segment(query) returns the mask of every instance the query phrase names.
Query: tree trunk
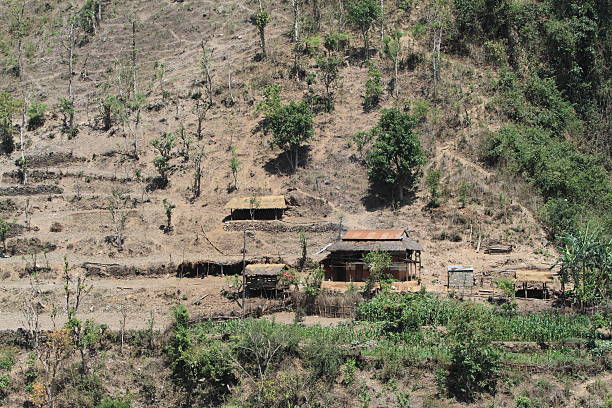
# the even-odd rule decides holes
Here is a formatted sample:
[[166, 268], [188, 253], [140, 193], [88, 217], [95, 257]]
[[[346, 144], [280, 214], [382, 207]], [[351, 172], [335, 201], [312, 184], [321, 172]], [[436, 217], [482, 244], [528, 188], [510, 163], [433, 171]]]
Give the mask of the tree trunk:
[[266, 59], [267, 55], [265, 38], [265, 29], [264, 27], [260, 27], [259, 30], [261, 47], [262, 49], [262, 58]]
[[73, 73], [74, 51], [74, 23], [71, 23], [69, 34], [69, 59], [69, 74], [68, 78], [69, 82], [69, 86], [68, 93], [69, 99], [72, 105], [72, 108], [69, 114], [69, 120], [68, 127], [72, 130], [74, 123], [74, 105], [73, 78]]
[[364, 40], [364, 51], [366, 60], [369, 60], [369, 34], [368, 32], [364, 32], [363, 34]]
[[298, 42], [299, 40], [299, 25], [300, 11], [299, 6], [300, 6], [299, 2], [302, 0], [292, 0], [293, 12], [294, 21], [293, 22], [293, 42]]
[[400, 204], [404, 199], [404, 190], [403, 186], [399, 186], [398, 189], [398, 194]]
[[136, 93], [136, 57], [137, 59], [136, 50], [136, 23], [133, 19], [132, 24], [132, 48], [131, 53], [132, 61], [132, 82], [131, 87], [132, 97], [134, 97]]
[[318, 32], [320, 29], [321, 12], [319, 0], [312, 0], [313, 12], [313, 26], [314, 30]]
[[399, 56], [397, 56], [394, 61], [394, 96], [397, 97], [398, 95], [398, 80], [399, 60]]

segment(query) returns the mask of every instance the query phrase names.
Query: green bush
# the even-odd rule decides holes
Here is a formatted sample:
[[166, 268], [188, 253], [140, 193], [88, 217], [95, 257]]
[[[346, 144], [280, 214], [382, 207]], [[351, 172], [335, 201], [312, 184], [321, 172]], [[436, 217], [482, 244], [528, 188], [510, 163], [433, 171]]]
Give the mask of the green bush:
[[28, 130], [34, 130], [38, 128], [44, 124], [45, 120], [45, 114], [47, 107], [45, 104], [35, 101], [33, 101], [30, 105], [27, 110], [28, 124]]
[[583, 221], [590, 218], [598, 220], [604, 230], [612, 230], [612, 184], [606, 169], [597, 157], [577, 152], [572, 144], [556, 139], [551, 132], [541, 128], [510, 125], [505, 127], [489, 136], [484, 144], [482, 157], [485, 162], [491, 165], [502, 165], [514, 174], [521, 175], [539, 190], [547, 203], [541, 211], [541, 217], [547, 224], [554, 235], [576, 226], [579, 214]]
[[338, 346], [337, 340], [333, 335], [328, 335], [321, 338], [311, 338], [309, 343], [306, 348], [304, 358], [310, 370], [310, 378], [313, 380], [321, 379], [330, 385], [333, 384], [339, 373], [341, 367], [344, 362], [344, 354]]
[[0, 401], [1, 401], [8, 395], [11, 384], [11, 380], [9, 376], [5, 375], [0, 375]]
[[382, 96], [384, 91], [384, 88], [382, 82], [382, 75], [374, 64], [370, 64], [368, 72], [368, 76], [365, 85], [363, 108], [365, 112], [369, 112], [373, 110], [378, 107]]
[[15, 355], [13, 350], [9, 349], [1, 349], [0, 352], [0, 370], [9, 371], [11, 370], [15, 363]]
[[94, 408], [131, 408], [131, 404], [130, 401], [121, 397], [106, 397], [99, 402]]

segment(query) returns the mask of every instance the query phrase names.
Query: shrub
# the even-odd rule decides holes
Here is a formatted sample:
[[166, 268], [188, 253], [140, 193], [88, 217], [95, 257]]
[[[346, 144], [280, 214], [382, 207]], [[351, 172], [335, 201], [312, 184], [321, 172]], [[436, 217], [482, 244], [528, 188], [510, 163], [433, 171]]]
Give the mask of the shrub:
[[364, 99], [363, 104], [363, 108], [365, 112], [369, 112], [377, 108], [380, 102], [384, 89], [382, 82], [382, 75], [379, 71], [374, 64], [370, 64], [368, 72], [368, 76], [365, 85]]
[[131, 404], [129, 400], [119, 397], [106, 397], [99, 402], [94, 408], [131, 408]]
[[338, 375], [344, 360], [344, 356], [341, 349], [338, 346], [337, 340], [331, 335], [327, 335], [322, 338], [312, 338], [310, 342], [306, 347], [304, 360], [306, 361], [310, 371], [310, 376], [312, 380], [321, 379], [331, 386]]
[[44, 124], [45, 120], [45, 114], [47, 106], [45, 104], [35, 101], [33, 101], [28, 108], [27, 112], [28, 120], [28, 130], [34, 130], [38, 128]]
[[472, 401], [482, 392], [494, 392], [499, 375], [501, 355], [490, 343], [490, 322], [485, 320], [474, 320], [467, 308], [455, 322], [451, 330], [451, 335], [457, 340], [450, 350], [451, 359], [445, 380], [446, 389], [451, 396], [463, 401]]
[[11, 379], [6, 375], [0, 375], [0, 401], [1, 401], [8, 395], [9, 389], [11, 385]]

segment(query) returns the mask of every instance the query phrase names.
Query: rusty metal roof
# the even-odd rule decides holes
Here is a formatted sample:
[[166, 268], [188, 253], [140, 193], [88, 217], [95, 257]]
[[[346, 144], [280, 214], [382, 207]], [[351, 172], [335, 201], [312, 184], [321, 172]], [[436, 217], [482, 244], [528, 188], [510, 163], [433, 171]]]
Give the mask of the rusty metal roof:
[[379, 229], [377, 230], [349, 230], [342, 238], [343, 241], [400, 241], [405, 233], [405, 229]]
[[254, 209], [286, 209], [287, 207], [284, 195], [272, 195], [268, 196], [237, 197], [233, 197], [225, 206], [225, 209], [239, 210]]

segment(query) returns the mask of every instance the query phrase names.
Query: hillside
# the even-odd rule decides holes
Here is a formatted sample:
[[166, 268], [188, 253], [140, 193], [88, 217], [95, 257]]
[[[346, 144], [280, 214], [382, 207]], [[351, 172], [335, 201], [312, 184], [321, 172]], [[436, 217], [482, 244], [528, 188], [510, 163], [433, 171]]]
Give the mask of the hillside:
[[[169, 309], [182, 302], [195, 320], [241, 313], [227, 275], [238, 275], [244, 263], [280, 262], [297, 267], [303, 254], [302, 232], [306, 240], [307, 264], [314, 268], [326, 255], [324, 248], [345, 230], [401, 228], [422, 246], [422, 270], [411, 290], [456, 296], [447, 286], [447, 265], [473, 265], [477, 285], [467, 298], [479, 303], [504, 295], [498, 280], [517, 270], [558, 271], [565, 237], [585, 230], [605, 245], [612, 233], [612, 190], [610, 182], [609, 11], [603, 2], [421, 0], [381, 1], [381, 14], [368, 29], [369, 49], [365, 51], [363, 33], [350, 16], [354, 1], [223, 1], [11, 0], [0, 3], [0, 214], [7, 231], [0, 261], [0, 327], [11, 331], [22, 327], [27, 302], [40, 304], [40, 328], [56, 329], [55, 314], [64, 307], [63, 273], [85, 274], [92, 288], [80, 306], [79, 315], [116, 329], [164, 331], [172, 321]], [[372, 168], [386, 113], [395, 111], [409, 126], [424, 157], [404, 186], [374, 178]], [[232, 198], [284, 194], [289, 206], [281, 221], [231, 220], [226, 204]], [[312, 118], [312, 136], [300, 142], [297, 168], [275, 141], [274, 130], [295, 123], [283, 116], [275, 129], [271, 116], [295, 104]], [[515, 299], [518, 312], [554, 311], [568, 301], [557, 278], [549, 289], [558, 299]], [[251, 302], [253, 316], [279, 309], [285, 301], [256, 298]], [[434, 373], [430, 369], [417, 406], [425, 406], [434, 391]], [[194, 338], [232, 332], [231, 325], [220, 329], [190, 327]], [[146, 364], [171, 372], [160, 350]], [[264, 16], [270, 19], [265, 26], [265, 57], [255, 20]], [[448, 361], [448, 343], [440, 341], [441, 352], [426, 361]], [[593, 357], [593, 368], [608, 386], [605, 364]], [[495, 255], [484, 250], [492, 245], [508, 245], [511, 252]], [[158, 406], [187, 402], [174, 395]], [[295, 4], [298, 8], [298, 42], [294, 41]], [[388, 385], [364, 379], [377, 391]], [[355, 406], [348, 390], [345, 394], [344, 406]], [[564, 401], [583, 407], [577, 395]], [[378, 396], [379, 407], [396, 403]], [[199, 172], [200, 188], [196, 195], [193, 181]], [[514, 394], [499, 406], [514, 406]], [[166, 345], [167, 331], [154, 341]], [[572, 382], [569, 388], [584, 389], [587, 385]], [[24, 350], [18, 353], [21, 366], [26, 364]], [[603, 269], [604, 293], [610, 278]], [[610, 304], [605, 296], [592, 304]], [[138, 355], [138, 339], [129, 351]], [[308, 316], [320, 324], [327, 318]], [[147, 404], [138, 396], [136, 406]]]

